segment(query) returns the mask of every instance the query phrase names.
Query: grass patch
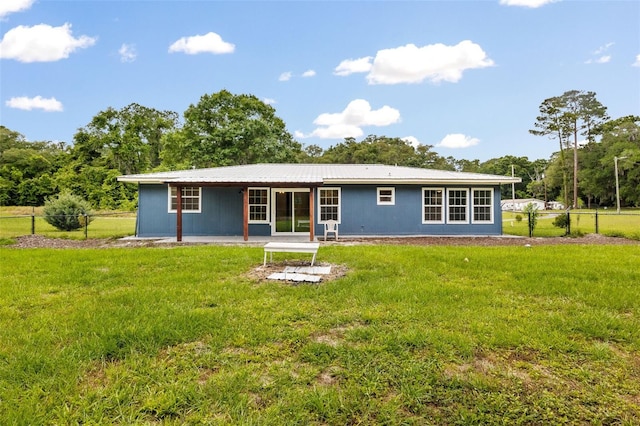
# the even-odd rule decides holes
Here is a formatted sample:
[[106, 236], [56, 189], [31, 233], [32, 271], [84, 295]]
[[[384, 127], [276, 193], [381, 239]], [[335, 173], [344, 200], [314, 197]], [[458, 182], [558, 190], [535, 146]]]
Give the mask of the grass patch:
[[[598, 225], [597, 233], [608, 236], [622, 237], [636, 240], [640, 240], [640, 214], [637, 210], [623, 211], [621, 215], [611, 211], [580, 209], [582, 210], [571, 210], [570, 214], [571, 222], [571, 236], [579, 236], [596, 233], [596, 213]], [[540, 213], [533, 237], [556, 237], [565, 235], [565, 229], [553, 226], [553, 221], [558, 214], [563, 214], [565, 211], [546, 211]], [[511, 235], [528, 236], [527, 218], [526, 214], [503, 211], [503, 233]], [[522, 216], [522, 221], [518, 221], [514, 218], [518, 215]]]
[[[0, 207], [0, 238], [14, 238], [19, 236], [31, 234], [34, 226], [36, 234], [56, 238], [85, 239], [85, 228], [74, 231], [61, 231], [46, 222], [43, 217], [42, 207]], [[99, 211], [94, 213], [94, 219], [87, 227], [86, 232], [87, 238], [119, 238], [135, 234], [136, 214], [131, 212], [107, 211]], [[32, 215], [35, 216], [35, 222], [32, 222]]]
[[318, 285], [289, 286], [282, 283], [257, 283], [246, 274], [262, 262], [261, 248], [208, 246], [161, 248], [66, 250], [0, 248], [0, 424], [152, 423], [261, 424], [536, 424], [559, 423], [633, 424], [640, 415], [640, 249], [635, 246], [571, 246], [501, 247], [332, 246], [321, 248], [319, 261], [346, 265], [350, 272], [341, 279]]

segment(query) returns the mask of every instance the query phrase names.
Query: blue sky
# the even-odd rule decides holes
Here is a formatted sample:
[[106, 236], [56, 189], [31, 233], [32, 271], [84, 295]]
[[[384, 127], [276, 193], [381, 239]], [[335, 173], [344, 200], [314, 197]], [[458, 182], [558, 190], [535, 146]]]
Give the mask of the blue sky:
[[547, 158], [559, 148], [556, 141], [530, 135], [542, 100], [572, 90], [594, 91], [612, 118], [640, 113], [640, 1], [558, 1], [536, 0], [428, 1], [112, 1], [0, 0], [0, 123], [32, 140], [73, 141], [74, 133], [100, 111], [110, 107], [119, 109], [131, 103], [182, 113], [203, 95], [226, 89], [234, 93], [252, 94], [272, 105], [299, 142], [327, 148], [350, 136], [360, 140], [370, 134], [407, 138], [410, 142], [432, 145], [439, 155], [484, 160], [507, 155]]

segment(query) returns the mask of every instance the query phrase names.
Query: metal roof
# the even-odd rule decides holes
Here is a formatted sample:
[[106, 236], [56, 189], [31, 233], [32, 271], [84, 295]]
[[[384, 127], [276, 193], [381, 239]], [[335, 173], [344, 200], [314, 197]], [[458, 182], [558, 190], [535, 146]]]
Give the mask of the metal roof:
[[140, 174], [119, 176], [118, 181], [145, 184], [146, 183], [193, 184], [212, 185], [230, 185], [235, 184], [268, 185], [275, 184], [306, 185], [369, 184], [495, 184], [518, 183], [521, 179], [516, 177], [448, 171], [408, 167], [371, 164], [253, 164], [245, 165]]

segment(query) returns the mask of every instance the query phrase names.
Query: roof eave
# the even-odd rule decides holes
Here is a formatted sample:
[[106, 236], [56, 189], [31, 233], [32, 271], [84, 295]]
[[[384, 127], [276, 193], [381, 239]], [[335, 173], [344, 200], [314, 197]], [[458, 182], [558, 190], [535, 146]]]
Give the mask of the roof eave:
[[130, 183], [137, 183], [139, 184], [143, 183], [148, 184], [161, 184], [165, 182], [165, 179], [159, 178], [145, 178], [137, 177], [121, 176], [117, 178], [118, 183], [119, 182]]
[[495, 180], [491, 179], [409, 179], [324, 179], [324, 185], [345, 185], [343, 184], [376, 185], [496, 185], [516, 183], [521, 183], [521, 178], [509, 178], [507, 179], [499, 179]]

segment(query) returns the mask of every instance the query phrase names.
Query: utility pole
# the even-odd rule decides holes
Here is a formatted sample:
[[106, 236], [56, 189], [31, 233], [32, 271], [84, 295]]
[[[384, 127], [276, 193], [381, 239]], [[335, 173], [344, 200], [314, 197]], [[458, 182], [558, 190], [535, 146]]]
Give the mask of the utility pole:
[[[515, 184], [512, 180], [512, 205], [513, 211], [515, 214], [516, 209], [515, 198]], [[512, 174], [512, 178], [516, 177], [515, 176], [514, 171], [514, 166], [512, 163], [511, 168]]]
[[619, 215], [620, 211], [620, 206], [619, 187], [618, 166], [618, 160], [629, 158], [625, 156], [622, 157], [618, 157], [614, 156], [615, 173], [616, 195], [616, 200], [617, 212]]

